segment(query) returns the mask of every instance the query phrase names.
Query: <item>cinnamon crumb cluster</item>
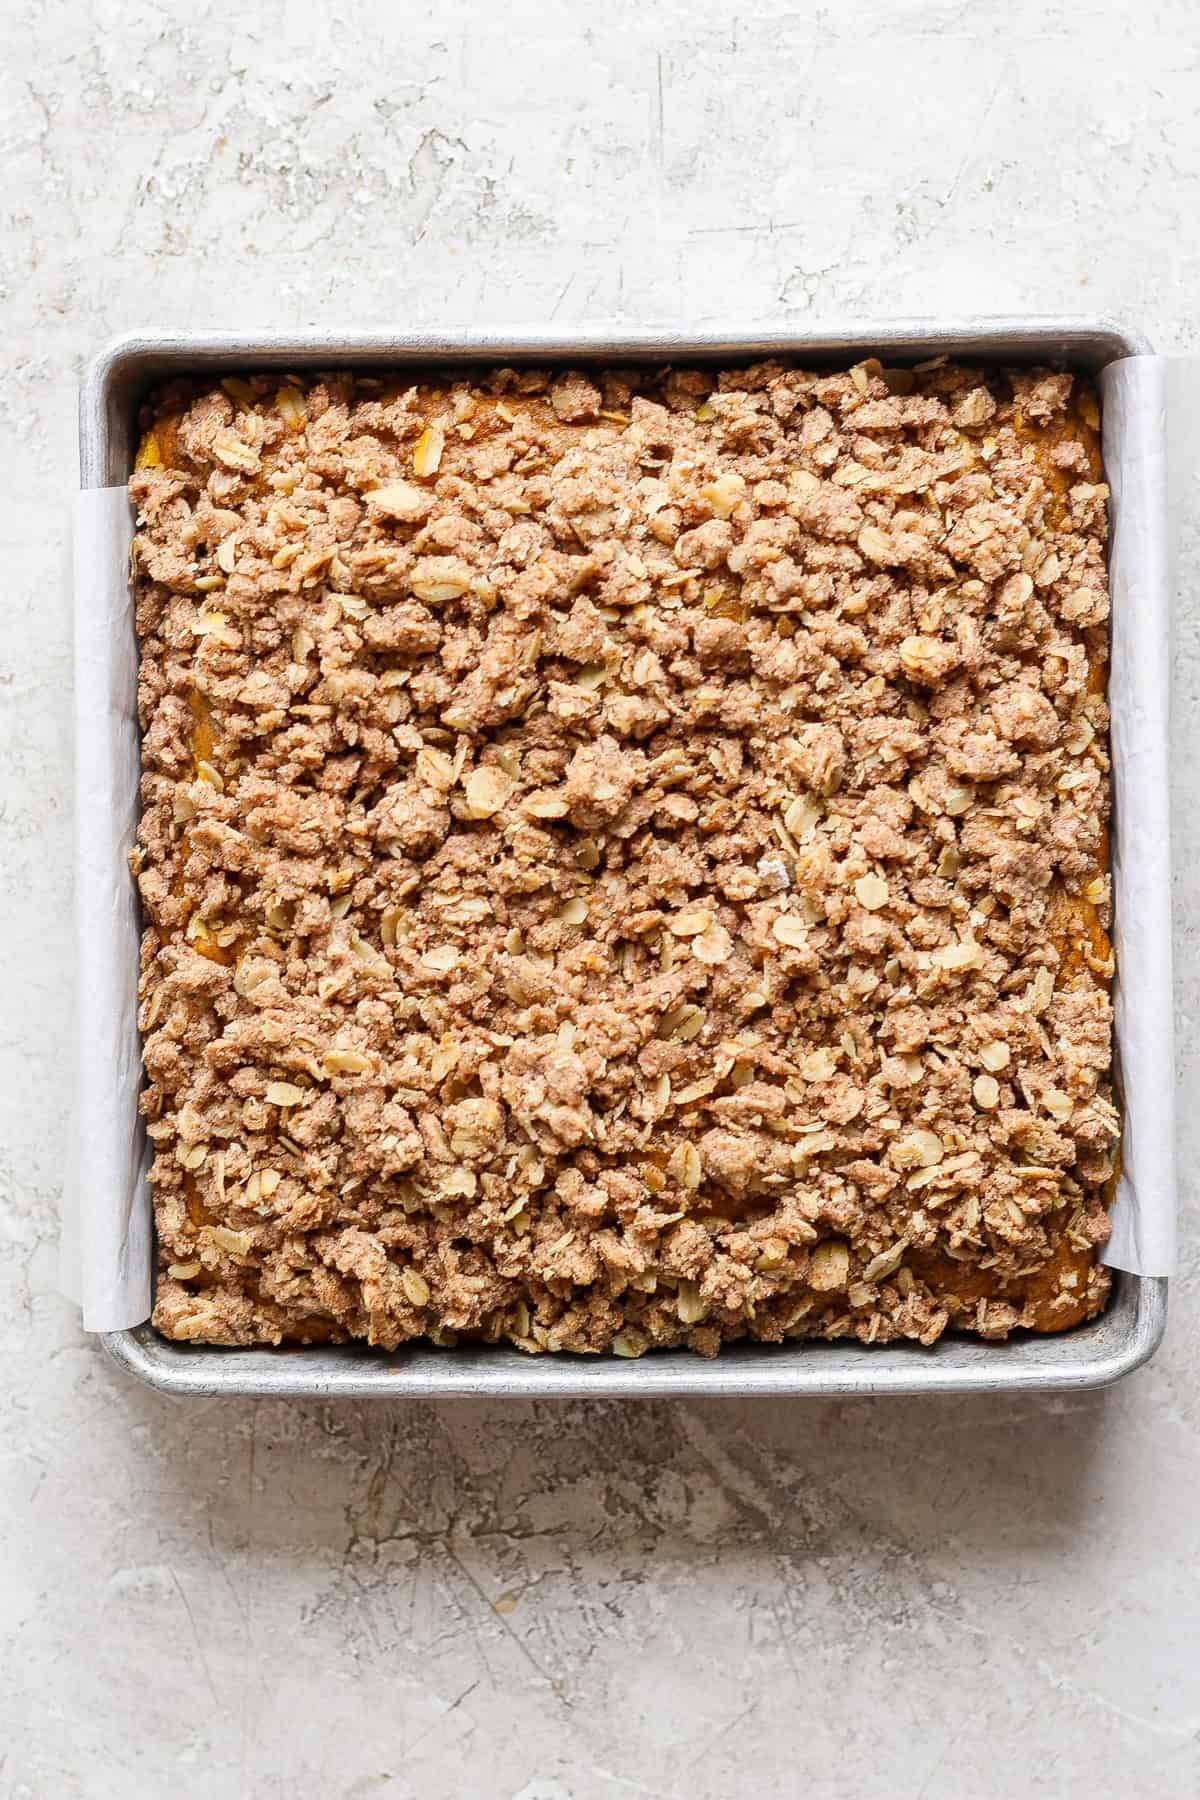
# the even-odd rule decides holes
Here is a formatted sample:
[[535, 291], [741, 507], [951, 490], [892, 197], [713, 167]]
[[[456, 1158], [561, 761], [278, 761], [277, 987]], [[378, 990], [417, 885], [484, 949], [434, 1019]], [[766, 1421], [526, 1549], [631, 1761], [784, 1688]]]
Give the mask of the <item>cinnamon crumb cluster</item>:
[[132, 493], [144, 776], [137, 871], [144, 907], [141, 1010], [160, 1260], [154, 1323], [168, 1337], [222, 1344], [469, 1339], [627, 1355], [680, 1344], [709, 1356], [736, 1338], [934, 1342], [949, 1325], [988, 1337], [1071, 1326], [1104, 1304], [1106, 1204], [1120, 1124], [1110, 1090], [1106, 510], [1093, 391], [1066, 373], [935, 366], [888, 371], [872, 360], [833, 374], [768, 363], [739, 370], [486, 371], [471, 378], [253, 377], [162, 389], [148, 405]]

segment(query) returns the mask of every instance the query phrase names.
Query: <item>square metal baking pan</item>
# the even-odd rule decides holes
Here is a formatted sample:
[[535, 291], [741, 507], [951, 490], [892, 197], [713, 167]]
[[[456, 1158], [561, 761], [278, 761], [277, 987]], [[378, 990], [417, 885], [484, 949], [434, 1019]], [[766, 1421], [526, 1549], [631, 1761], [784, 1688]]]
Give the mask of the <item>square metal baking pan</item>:
[[[508, 1347], [405, 1347], [391, 1354], [353, 1345], [237, 1350], [172, 1343], [147, 1325], [104, 1335], [105, 1346], [117, 1361], [156, 1389], [176, 1394], [333, 1398], [777, 1396], [1080, 1390], [1114, 1382], [1150, 1358], [1162, 1338], [1166, 1314], [1166, 1280], [1115, 1272], [1113, 1297], [1103, 1316], [1064, 1335], [990, 1344], [950, 1335], [928, 1349], [909, 1344], [879, 1348], [841, 1342], [732, 1346], [711, 1362], [684, 1351], [658, 1352], [637, 1360], [560, 1354], [534, 1358]], [[943, 354], [993, 364], [1046, 363], [1097, 373], [1110, 362], [1150, 350], [1139, 335], [1098, 320], [1034, 319], [869, 324], [839, 333], [755, 330], [742, 334], [589, 330], [563, 337], [546, 333], [344, 334], [328, 331], [238, 334], [131, 334], [104, 348], [87, 370], [80, 397], [80, 477], [82, 488], [124, 485], [133, 463], [138, 403], [151, 385], [176, 375], [250, 369], [334, 367], [383, 368], [535, 362], [735, 362], [779, 355], [810, 365], [843, 365], [873, 353], [899, 365]]]

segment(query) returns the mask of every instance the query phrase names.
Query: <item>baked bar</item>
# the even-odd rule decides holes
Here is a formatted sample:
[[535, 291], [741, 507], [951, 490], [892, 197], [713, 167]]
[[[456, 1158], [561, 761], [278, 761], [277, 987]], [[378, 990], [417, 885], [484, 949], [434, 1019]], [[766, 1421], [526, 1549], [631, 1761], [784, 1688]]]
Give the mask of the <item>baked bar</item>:
[[154, 1322], [168, 1337], [218, 1343], [506, 1339], [528, 1351], [716, 1350], [739, 1337], [934, 1341], [949, 1325], [990, 1337], [1071, 1327], [1104, 1304], [1103, 1244], [1119, 1123], [1111, 1082], [1105, 514], [1094, 391], [1067, 373], [865, 363], [831, 374], [770, 363], [737, 370], [490, 371], [417, 380], [338, 373], [175, 384], [149, 401], [132, 492], [144, 769], [137, 873], [145, 909], [141, 1009], [160, 1264]]

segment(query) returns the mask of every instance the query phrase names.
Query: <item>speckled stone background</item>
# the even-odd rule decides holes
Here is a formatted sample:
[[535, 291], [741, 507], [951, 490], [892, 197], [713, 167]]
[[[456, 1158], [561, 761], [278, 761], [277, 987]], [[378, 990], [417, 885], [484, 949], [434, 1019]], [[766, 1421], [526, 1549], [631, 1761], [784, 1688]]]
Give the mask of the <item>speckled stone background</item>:
[[[0, 1360], [0, 1794], [7, 1800], [293, 1799], [614, 1800], [627, 1796], [927, 1800], [1194, 1796], [1200, 1789], [1197, 1328], [1195, 1246], [1187, 1237], [1166, 1349], [1120, 1389], [1076, 1400], [525, 1407], [167, 1403], [117, 1374], [55, 1293], [55, 1238], [70, 1023], [68, 621], [61, 567], [75, 452], [75, 381], [88, 354], [129, 326], [817, 321], [974, 311], [1096, 311], [1142, 326], [1163, 350], [1192, 348], [1200, 280], [1200, 32], [1194, 0], [857, 0], [857, 4], [391, 0], [220, 8], [204, 0], [13, 0], [0, 23], [2, 615], [0, 802]], [[1177, 685], [1181, 1166], [1186, 1207], [1194, 1196], [1197, 954], [1198, 551], [1193, 537], [1181, 561]]]

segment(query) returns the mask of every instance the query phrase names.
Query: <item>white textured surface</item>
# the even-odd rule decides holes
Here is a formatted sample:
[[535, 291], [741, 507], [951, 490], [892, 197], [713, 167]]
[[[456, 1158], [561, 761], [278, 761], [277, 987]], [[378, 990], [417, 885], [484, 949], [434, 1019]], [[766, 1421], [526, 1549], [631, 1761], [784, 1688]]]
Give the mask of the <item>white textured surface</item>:
[[[1194, 0], [917, 0], [737, 5], [359, 0], [353, 8], [14, 0], [0, 29], [3, 546], [0, 1025], [0, 1790], [3, 1800], [222, 1796], [540, 1800], [813, 1795], [816, 1800], [988, 1800], [1036, 1794], [1190, 1800], [1200, 1787], [1200, 1579], [1193, 1522], [1199, 1468], [1195, 1252], [1187, 1235], [1166, 1350], [1118, 1391], [1075, 1401], [378, 1409], [165, 1403], [117, 1376], [53, 1294], [55, 1218], [69, 1044], [69, 624], [59, 575], [74, 454], [74, 380], [99, 340], [129, 325], [801, 320], [962, 311], [1099, 311], [1141, 325], [1162, 349], [1190, 348], [1200, 272], [1200, 164]], [[1200, 671], [1196, 540], [1187, 545], [1176, 663], [1181, 1169], [1189, 1207], [1194, 1185], [1199, 830], [1193, 819]]]

